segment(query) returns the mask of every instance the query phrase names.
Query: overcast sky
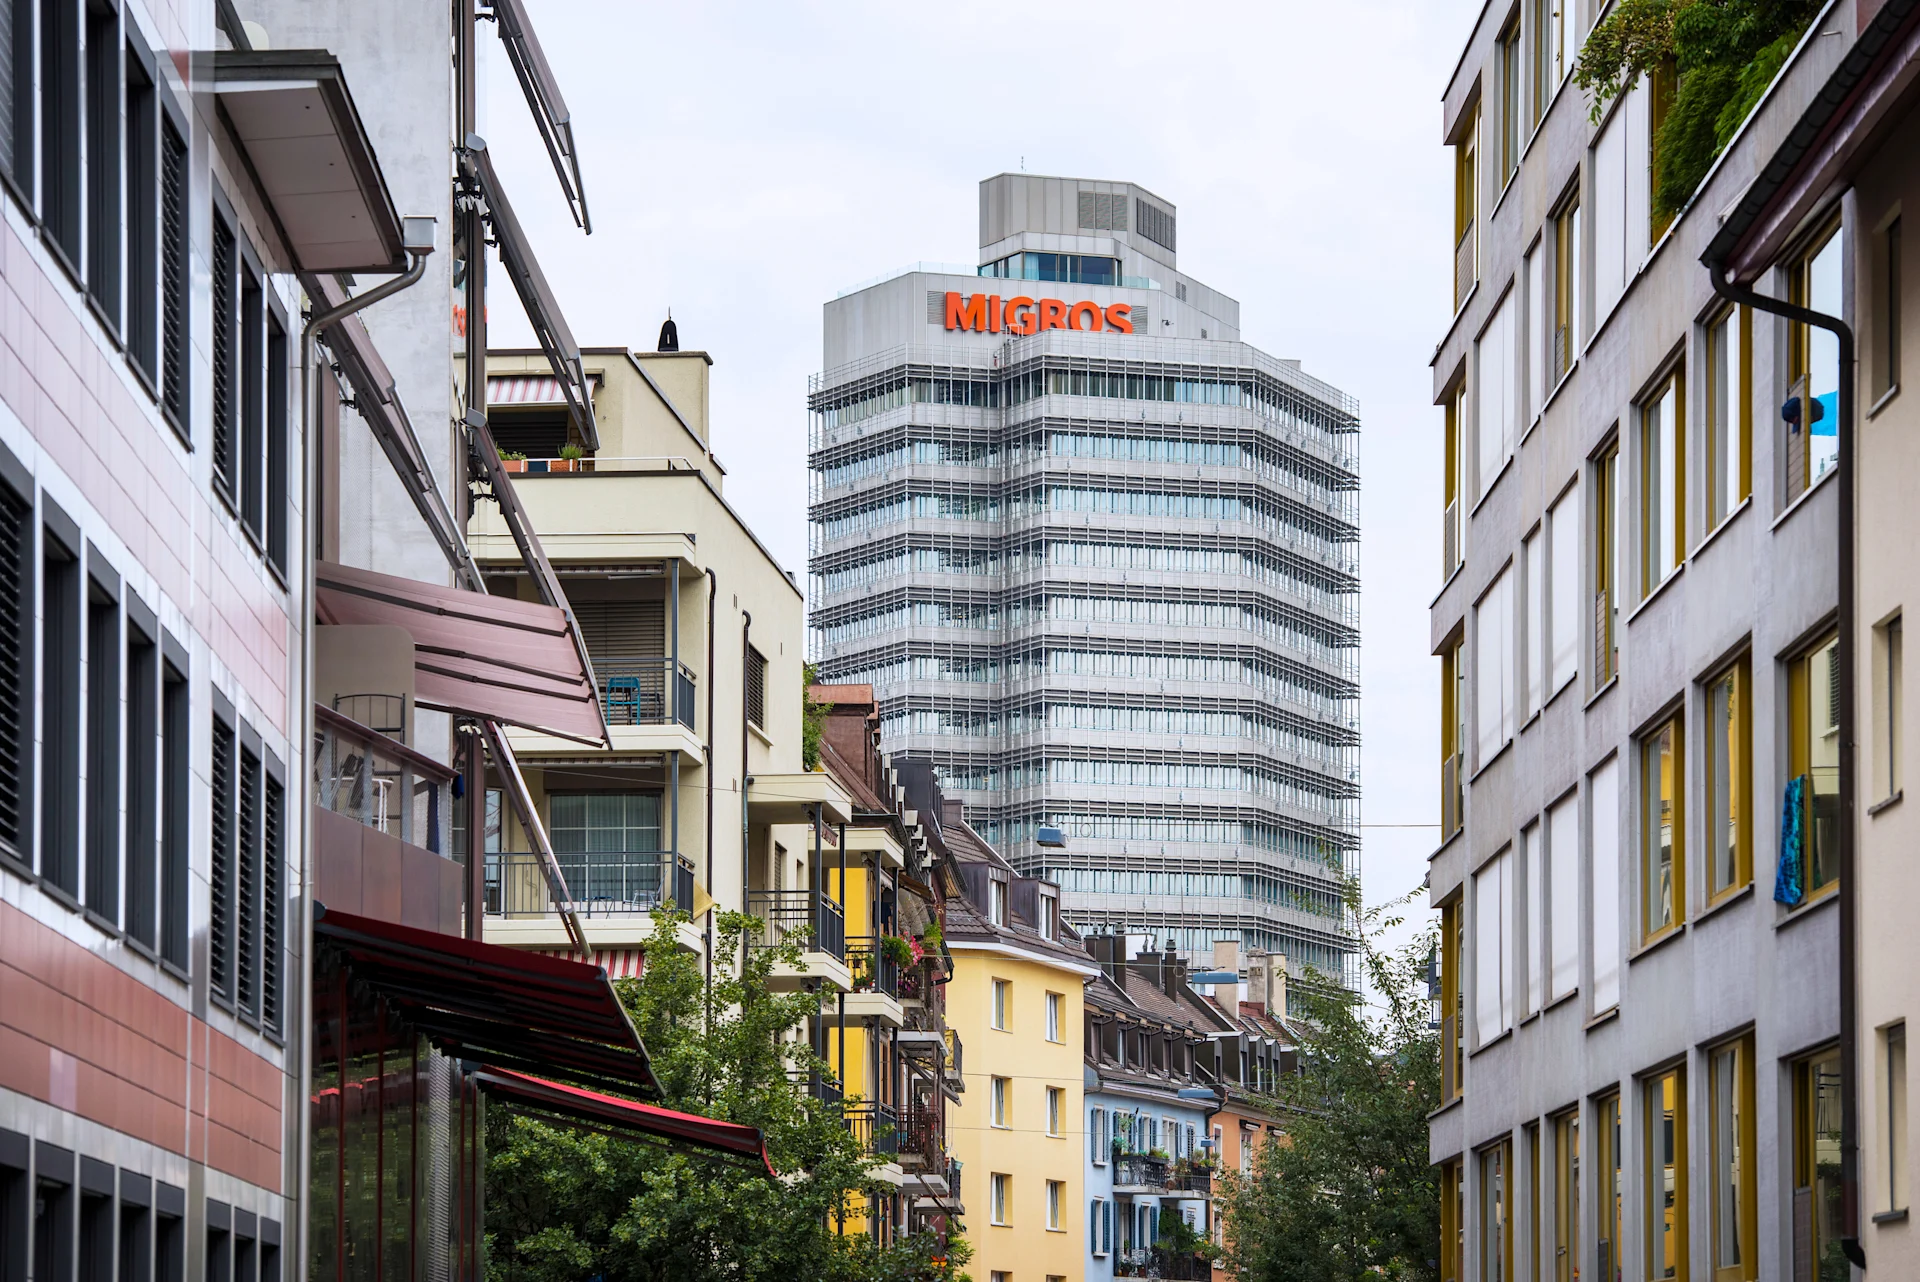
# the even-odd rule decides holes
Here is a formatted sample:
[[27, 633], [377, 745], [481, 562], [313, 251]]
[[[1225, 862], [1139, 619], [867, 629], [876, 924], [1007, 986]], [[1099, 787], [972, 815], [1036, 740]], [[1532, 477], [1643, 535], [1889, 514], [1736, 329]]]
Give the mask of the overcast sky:
[[[651, 348], [670, 306], [684, 346], [711, 352], [715, 451], [729, 472], [725, 493], [789, 570], [805, 576], [806, 377], [820, 368], [820, 308], [839, 291], [915, 261], [977, 262], [977, 183], [1003, 170], [1134, 182], [1177, 206], [1181, 269], [1240, 301], [1244, 339], [1355, 395], [1361, 404], [1364, 890], [1373, 904], [1418, 887], [1438, 831], [1437, 662], [1428, 655], [1427, 605], [1438, 589], [1441, 432], [1427, 365], [1449, 315], [1449, 156], [1440, 143], [1440, 96], [1479, 5], [1476, 0], [1271, 0], [1258, 4], [633, 4], [620, 0], [529, 0], [529, 10], [574, 118], [595, 231], [587, 238], [574, 229], [510, 68], [492, 41], [483, 130], [579, 343]], [[530, 341], [509, 290], [495, 290], [494, 343]]]

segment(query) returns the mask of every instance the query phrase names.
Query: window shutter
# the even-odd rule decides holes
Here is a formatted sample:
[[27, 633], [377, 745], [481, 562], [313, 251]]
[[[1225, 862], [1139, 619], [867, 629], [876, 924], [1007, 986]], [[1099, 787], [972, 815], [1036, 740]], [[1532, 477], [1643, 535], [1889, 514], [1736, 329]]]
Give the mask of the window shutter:
[[283, 873], [285, 862], [284, 827], [284, 785], [269, 775], [265, 782], [265, 803], [262, 819], [263, 849], [262, 867], [261, 1008], [262, 1026], [272, 1032], [281, 1032], [283, 1019], [281, 978], [284, 924], [284, 900]]
[[235, 277], [237, 270], [237, 245], [234, 234], [217, 212], [213, 220], [210, 303], [213, 314], [211, 369], [213, 382], [212, 411], [214, 485], [231, 501], [235, 497], [236, 445], [233, 421], [237, 391], [233, 380], [237, 323], [235, 313]]
[[945, 293], [941, 291], [935, 291], [929, 290], [927, 294], [927, 321], [929, 325], [943, 326], [945, 322]]
[[1085, 229], [1092, 229], [1098, 226], [1097, 206], [1100, 201], [1110, 201], [1111, 197], [1097, 196], [1093, 193], [1084, 191], [1077, 194], [1078, 227]]
[[210, 986], [214, 995], [230, 1001], [233, 995], [234, 833], [233, 730], [217, 718], [214, 722], [211, 773], [211, 856], [210, 885], [211, 917], [209, 943]]
[[260, 902], [260, 761], [253, 752], [243, 748], [240, 754], [238, 825], [238, 871], [235, 913], [235, 962], [237, 1003], [243, 1015], [257, 1017], [259, 1009], [259, 974], [258, 965]]
[[26, 701], [31, 697], [31, 675], [24, 629], [29, 627], [32, 605], [30, 504], [5, 487], [0, 487], [0, 839], [23, 861], [33, 858], [26, 832], [27, 808], [23, 801], [27, 786], [26, 770], [31, 754], [32, 716]]
[[162, 126], [161, 189], [162, 352], [163, 406], [178, 430], [186, 434], [189, 415], [187, 390], [188, 300], [188, 268], [187, 223], [185, 209], [188, 149], [170, 120]]
[[1149, 333], [1150, 316], [1148, 307], [1144, 305], [1136, 305], [1131, 308], [1130, 319], [1136, 335]]

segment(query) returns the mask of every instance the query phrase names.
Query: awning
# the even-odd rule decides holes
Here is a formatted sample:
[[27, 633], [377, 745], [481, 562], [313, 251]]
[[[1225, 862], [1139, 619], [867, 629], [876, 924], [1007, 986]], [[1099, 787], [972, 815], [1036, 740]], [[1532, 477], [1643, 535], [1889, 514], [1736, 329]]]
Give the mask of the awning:
[[317, 611], [322, 624], [391, 625], [407, 630], [416, 646], [416, 698], [421, 706], [492, 720], [599, 746], [609, 743], [595, 690], [565, 612], [557, 607], [455, 588], [324, 562], [317, 564]]
[[597, 967], [316, 907], [314, 931], [317, 948], [334, 954], [358, 981], [368, 985], [450, 1057], [478, 1060], [501, 1068], [544, 1075], [587, 1086], [611, 1086], [658, 1098], [660, 1090], [642, 1043], [603, 970]]
[[512, 280], [528, 320], [564, 394], [568, 409], [588, 451], [598, 450], [599, 441], [591, 398], [580, 352], [549, 285], [495, 173], [483, 139], [470, 135], [458, 155], [462, 176], [485, 201], [488, 221], [498, 247], [502, 265]]
[[578, 225], [590, 235], [591, 227], [570, 113], [520, 0], [491, 0], [499, 32], [552, 161], [563, 192]]
[[[487, 405], [563, 406], [567, 404], [566, 390], [560, 380], [548, 375], [490, 374], [487, 379]], [[589, 387], [599, 384], [599, 375], [588, 375]]]
[[762, 1133], [756, 1128], [671, 1110], [487, 1066], [473, 1076], [477, 1084], [496, 1098], [526, 1111], [544, 1114], [562, 1122], [623, 1136], [703, 1148], [756, 1165], [771, 1178], [778, 1178], [765, 1152]]
[[[639, 978], [644, 968], [644, 949], [628, 949], [595, 950], [592, 961], [606, 970], [610, 978]], [[583, 960], [577, 950], [567, 949], [536, 950], [546, 955], [574, 961]]]
[[406, 268], [401, 226], [370, 141], [358, 115], [337, 57], [325, 50], [221, 50], [214, 53], [214, 92], [258, 177], [299, 271], [399, 272]]

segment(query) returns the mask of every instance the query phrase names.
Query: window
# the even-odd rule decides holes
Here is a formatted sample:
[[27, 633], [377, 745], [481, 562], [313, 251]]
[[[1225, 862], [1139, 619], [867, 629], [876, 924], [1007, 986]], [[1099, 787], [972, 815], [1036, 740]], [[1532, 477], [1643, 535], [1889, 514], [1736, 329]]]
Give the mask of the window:
[[121, 326], [122, 216], [121, 201], [122, 49], [117, 6], [99, 6], [86, 4], [86, 123], [87, 285], [90, 300], [109, 327], [118, 332]]
[[1597, 1174], [1600, 1181], [1596, 1235], [1599, 1260], [1598, 1277], [1609, 1282], [1624, 1276], [1626, 1271], [1619, 1252], [1625, 1247], [1623, 1239], [1625, 1184], [1623, 1167], [1624, 1153], [1620, 1097], [1614, 1093], [1597, 1101], [1595, 1110], [1597, 1138]]
[[1705, 794], [1708, 807], [1705, 828], [1709, 903], [1750, 883], [1752, 876], [1752, 763], [1749, 707], [1751, 681], [1749, 661], [1744, 657], [1709, 682], [1706, 697]]
[[261, 763], [257, 752], [250, 746], [241, 747], [238, 778], [239, 792], [237, 819], [237, 891], [235, 909], [235, 965], [237, 1004], [243, 1017], [257, 1021], [259, 1006], [259, 972], [258, 968], [260, 904], [260, 858]]
[[73, 1278], [74, 1192], [75, 1161], [73, 1152], [36, 1140], [32, 1277], [61, 1280]]
[[992, 877], [989, 886], [989, 919], [993, 924], [1004, 926], [1008, 924], [1009, 916], [1009, 884], [1004, 878]]
[[189, 355], [190, 329], [189, 324], [191, 259], [186, 201], [189, 188], [188, 153], [184, 131], [169, 114], [161, 122], [159, 214], [160, 218], [159, 264], [161, 297], [160, 360], [162, 408], [177, 434], [190, 442]]
[[1109, 1134], [1108, 1110], [1102, 1108], [1096, 1108], [1090, 1111], [1089, 1122], [1089, 1132], [1093, 1165], [1101, 1166], [1106, 1164], [1111, 1142]]
[[1512, 573], [1503, 568], [1476, 605], [1475, 660], [1477, 753], [1476, 768], [1484, 768], [1513, 737], [1515, 717], [1513, 703], [1515, 690], [1514, 667]]
[[1046, 1184], [1046, 1226], [1049, 1231], [1062, 1231], [1060, 1208], [1063, 1187], [1062, 1182], [1050, 1180]]
[[1569, 795], [1548, 810], [1546, 825], [1548, 878], [1548, 1003], [1572, 993], [1579, 983], [1579, 889], [1580, 885], [1579, 808], [1577, 795]]
[[1590, 1010], [1596, 1015], [1619, 1004], [1621, 963], [1619, 846], [1618, 839], [1618, 759], [1612, 759], [1593, 772], [1589, 779], [1591, 870], [1589, 905], [1592, 940], [1594, 994]]
[[[549, 800], [552, 844], [557, 855], [583, 856], [588, 854], [655, 853], [662, 849], [661, 816], [663, 797], [657, 792], [551, 793]], [[590, 881], [596, 876], [595, 868], [610, 879], [606, 887], [589, 886], [583, 894], [570, 885], [580, 897], [590, 898], [622, 890], [613, 881], [621, 876], [623, 865], [616, 859], [605, 860], [565, 860], [569, 868], [580, 867], [580, 874]], [[658, 859], [645, 861], [648, 868], [657, 868]]]
[[266, 500], [265, 489], [265, 415], [266, 407], [264, 337], [265, 310], [263, 285], [250, 254], [241, 255], [239, 322], [240, 326], [238, 387], [240, 399], [237, 488], [241, 521], [255, 541], [264, 541]]
[[1520, 24], [1517, 16], [1499, 38], [1501, 182], [1503, 186], [1518, 171], [1521, 148], [1521, 71]]
[[210, 989], [216, 1000], [231, 1007], [234, 995], [234, 936], [236, 912], [237, 853], [235, 827], [236, 783], [235, 736], [231, 727], [216, 715], [213, 724], [210, 776], [211, 794], [211, 829], [209, 953]]
[[32, 772], [36, 735], [32, 705], [34, 652], [38, 620], [34, 601], [35, 537], [32, 503], [8, 483], [0, 482], [0, 726], [10, 730], [0, 736], [0, 854], [29, 866], [33, 863], [32, 826]]
[[1048, 1041], [1058, 1043], [1061, 1039], [1061, 995], [1056, 993], [1047, 993], [1046, 998], [1046, 1035]]
[[151, 1282], [152, 1220], [150, 1210], [151, 1186], [148, 1179], [123, 1171], [120, 1180], [118, 1282]]
[[1102, 1230], [1107, 1229], [1106, 1216], [1106, 1200], [1097, 1197], [1090, 1200], [1089, 1213], [1089, 1252], [1096, 1256], [1105, 1256], [1108, 1252], [1108, 1234]]
[[1549, 549], [1546, 581], [1547, 611], [1548, 699], [1570, 683], [1577, 674], [1582, 593], [1580, 581], [1580, 508], [1577, 492], [1568, 492], [1549, 510], [1547, 521]]
[[1647, 99], [1646, 120], [1649, 183], [1646, 195], [1649, 221], [1648, 243], [1657, 242], [1673, 221], [1674, 210], [1666, 208], [1662, 195], [1664, 161], [1658, 146], [1662, 129], [1672, 111], [1678, 91], [1677, 61], [1669, 55], [1647, 70], [1644, 85]]
[[82, 259], [82, 60], [81, 3], [51, 3], [40, 5], [41, 163], [41, 215], [48, 243], [77, 280]]
[[149, 387], [158, 379], [159, 141], [159, 106], [151, 59], [144, 49], [130, 38], [124, 57], [125, 106], [127, 133], [126, 162], [126, 337], [129, 356]]
[[1549, 386], [1550, 354], [1548, 348], [1550, 301], [1546, 294], [1548, 249], [1545, 240], [1536, 242], [1524, 257], [1521, 276], [1525, 283], [1525, 336], [1521, 361], [1527, 393], [1525, 424], [1532, 425], [1542, 413]]
[[1513, 1022], [1512, 931], [1512, 888], [1510, 876], [1511, 853], [1504, 850], [1485, 863], [1474, 877], [1474, 953], [1476, 1044], [1485, 1045], [1510, 1028]]
[[1572, 1108], [1552, 1119], [1554, 1142], [1554, 1209], [1553, 1282], [1577, 1282], [1581, 1274], [1581, 1168], [1579, 1112]]
[[1617, 442], [1610, 443], [1593, 463], [1595, 536], [1593, 550], [1595, 672], [1592, 679], [1595, 691], [1614, 679], [1618, 670], [1618, 633], [1624, 552], [1620, 519], [1624, 511], [1624, 500], [1620, 490], [1619, 448]]
[[1512, 1277], [1511, 1206], [1511, 1156], [1509, 1143], [1504, 1141], [1480, 1153], [1479, 1191], [1481, 1212], [1479, 1223], [1478, 1251], [1481, 1282], [1503, 1282]]
[[163, 666], [161, 724], [160, 802], [162, 807], [160, 837], [160, 952], [163, 959], [182, 972], [188, 967], [190, 927], [189, 911], [191, 758], [190, 753], [191, 713], [187, 675], [169, 659]]
[[1482, 498], [1491, 490], [1512, 453], [1518, 433], [1517, 382], [1518, 378], [1516, 309], [1514, 291], [1509, 291], [1502, 299], [1476, 344], [1477, 360], [1476, 435], [1478, 487], [1475, 500]]
[[1783, 863], [1787, 864], [1782, 880], [1789, 884], [1790, 905], [1835, 883], [1839, 810], [1839, 681], [1837, 636], [1829, 636], [1789, 666], [1789, 781], [1785, 808], [1798, 819], [1799, 833], [1784, 835]]
[[[186, 1239], [184, 1219], [179, 1212], [184, 1206], [184, 1191], [161, 1184], [157, 1189], [155, 1227], [154, 1282], [185, 1282], [185, 1255]], [[173, 1195], [171, 1209], [167, 1196], [169, 1192]]]
[[[1837, 336], [1831, 331], [1795, 323], [1789, 323], [1787, 403], [1783, 410], [1785, 471], [1784, 480], [1785, 502], [1790, 503], [1837, 465], [1837, 415], [1840, 368]], [[1842, 235], [1837, 226], [1794, 264], [1788, 276], [1789, 302], [1835, 317], [1842, 313]]]
[[1461, 1163], [1456, 1160], [1441, 1164], [1441, 1219], [1440, 1272], [1441, 1282], [1464, 1282], [1465, 1192]]
[[1874, 628], [1872, 746], [1875, 789], [1879, 798], [1892, 798], [1902, 791], [1902, 765], [1903, 629], [1901, 616], [1896, 615]]
[[1009, 1096], [1010, 1092], [1010, 1079], [998, 1076], [990, 1078], [990, 1124], [997, 1128], [1010, 1128], [1009, 1118], [1010, 1108]]
[[1685, 558], [1685, 465], [1683, 412], [1681, 406], [1684, 395], [1683, 375], [1677, 372], [1667, 379], [1653, 399], [1640, 408], [1641, 521], [1641, 596], [1650, 595]]
[[1524, 880], [1525, 908], [1525, 946], [1526, 994], [1524, 1012], [1531, 1013], [1541, 1010], [1545, 1004], [1548, 980], [1547, 881], [1542, 829], [1537, 821], [1522, 829], [1519, 842], [1521, 854], [1520, 873]]
[[1477, 213], [1477, 150], [1479, 126], [1479, 114], [1477, 103], [1470, 113], [1454, 146], [1455, 157], [1454, 172], [1455, 194], [1454, 213], [1455, 262], [1453, 303], [1456, 312], [1462, 307], [1478, 279], [1477, 251], [1475, 232]]
[[1443, 583], [1463, 564], [1467, 503], [1463, 500], [1467, 472], [1466, 453], [1466, 401], [1465, 380], [1463, 376], [1448, 394], [1443, 407], [1445, 441], [1444, 446]]
[[992, 983], [992, 1028], [1006, 1032], [1009, 1028], [1010, 981], [995, 979]]
[[1708, 531], [1715, 529], [1751, 494], [1751, 402], [1752, 339], [1750, 309], [1742, 307], [1724, 312], [1708, 326], [1706, 341], [1706, 383], [1704, 404], [1708, 420], [1706, 434], [1706, 510]]
[[1442, 651], [1442, 716], [1441, 829], [1443, 841], [1460, 830], [1464, 821], [1466, 718], [1464, 642], [1456, 639]]
[[990, 1223], [997, 1226], [1005, 1226], [1009, 1223], [1008, 1216], [1010, 1201], [1010, 1176], [1002, 1173], [992, 1173], [990, 1177]]
[[116, 1257], [114, 1246], [116, 1220], [114, 1200], [115, 1179], [113, 1166], [82, 1156], [79, 1216], [79, 1257], [78, 1282], [113, 1282]]
[[85, 819], [87, 862], [85, 900], [87, 908], [106, 923], [118, 925], [121, 870], [120, 794], [121, 644], [118, 602], [110, 588], [90, 576], [87, 618], [87, 766]]
[[284, 1012], [282, 957], [285, 931], [285, 785], [276, 762], [271, 759], [263, 783], [264, 802], [261, 817], [262, 863], [261, 894], [261, 1028], [275, 1036], [282, 1031]]
[[1907, 1074], [1904, 1021], [1882, 1028], [1880, 1036], [1880, 1067], [1882, 1116], [1879, 1131], [1885, 1154], [1882, 1165], [1887, 1181], [1883, 1209], [1890, 1211], [1904, 1211], [1908, 1205], [1907, 1160]]
[[216, 207], [212, 220], [210, 307], [212, 311], [212, 460], [214, 488], [231, 504], [237, 499], [236, 485], [239, 462], [238, 422], [242, 393], [238, 372], [240, 331], [238, 285], [239, 262], [238, 243], [226, 216]]
[[1545, 530], [1537, 527], [1523, 539], [1521, 561], [1524, 586], [1523, 638], [1521, 659], [1524, 670], [1524, 697], [1518, 713], [1523, 721], [1539, 711], [1545, 703], [1547, 677], [1546, 664], [1546, 599]]
[[1046, 1087], [1047, 1123], [1047, 1135], [1057, 1137], [1061, 1135], [1060, 1124], [1064, 1091], [1056, 1087]]
[[1641, 860], [1642, 940], [1660, 937], [1685, 919], [1685, 894], [1683, 733], [1679, 718], [1668, 721], [1640, 740]]
[[[0, 175], [22, 195], [22, 203], [31, 208], [34, 177], [35, 80], [32, 0], [8, 0], [0, 6]], [[23, 1282], [24, 1273], [9, 1282]]]
[[1571, 369], [1578, 354], [1578, 334], [1582, 319], [1582, 211], [1576, 193], [1553, 217], [1554, 251], [1554, 310], [1549, 345], [1549, 386], [1556, 386]]
[[[1464, 1053], [1463, 1048], [1464, 1001], [1461, 965], [1463, 959], [1461, 938], [1463, 900], [1456, 899], [1442, 906], [1441, 949], [1440, 964], [1442, 996], [1442, 1041], [1443, 1101], [1458, 1098], [1463, 1094]], [[1239, 1079], [1246, 1082], [1244, 1066]]]
[[1592, 149], [1594, 299], [1597, 319], [1605, 316], [1623, 292], [1651, 243], [1651, 170], [1649, 108], [1652, 95], [1641, 85], [1622, 93]]
[[1677, 1069], [1656, 1076], [1643, 1083], [1646, 1111], [1647, 1276], [1655, 1282], [1671, 1282], [1687, 1278], [1689, 1257], [1687, 1248], [1688, 1202], [1687, 1126], [1684, 1071]]
[[1748, 1282], [1757, 1270], [1757, 1170], [1755, 1080], [1752, 1039], [1746, 1038], [1715, 1048], [1708, 1052], [1710, 1128], [1709, 1166], [1712, 1207], [1712, 1265], [1715, 1282]]
[[1536, 126], [1543, 118], [1564, 76], [1566, 68], [1566, 23], [1563, 11], [1572, 0], [1531, 0], [1530, 26], [1532, 35], [1533, 65], [1532, 121]]
[[129, 935], [150, 950], [157, 946], [159, 703], [159, 659], [157, 646], [130, 603], [126, 631], [126, 928]]
[[1058, 894], [1043, 887], [1038, 893], [1038, 902], [1040, 919], [1039, 928], [1043, 937], [1051, 939], [1058, 938], [1059, 909]]
[[764, 728], [766, 724], [766, 707], [767, 659], [749, 644], [746, 651], [745, 672], [745, 697], [746, 717], [751, 724]]
[[1901, 315], [1902, 221], [1897, 215], [1886, 226], [1877, 239], [1872, 289], [1874, 340], [1872, 393], [1876, 402], [1898, 389], [1900, 380]]
[[1841, 1193], [1841, 1127], [1843, 1082], [1840, 1051], [1836, 1046], [1797, 1063], [1794, 1070], [1793, 1224], [1795, 1257], [1812, 1259], [1816, 1278], [1846, 1278], [1848, 1269], [1841, 1251], [1842, 1216]]
[[45, 672], [41, 690], [42, 720], [41, 876], [77, 901], [80, 893], [80, 834], [82, 591], [77, 532], [69, 530], [70, 547], [49, 524], [43, 543], [43, 590], [42, 653]]

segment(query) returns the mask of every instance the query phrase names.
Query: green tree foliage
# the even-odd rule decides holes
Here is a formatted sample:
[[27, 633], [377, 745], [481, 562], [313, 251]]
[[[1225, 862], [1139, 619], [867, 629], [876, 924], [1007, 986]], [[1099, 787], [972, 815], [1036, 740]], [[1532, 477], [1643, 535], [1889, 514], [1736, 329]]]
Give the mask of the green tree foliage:
[[956, 1233], [944, 1250], [932, 1235], [916, 1235], [883, 1250], [863, 1235], [842, 1235], [835, 1228], [873, 1192], [886, 1192], [836, 1106], [816, 1101], [798, 1084], [830, 1068], [790, 1033], [819, 1009], [817, 996], [770, 991], [766, 978], [775, 962], [798, 963], [798, 945], [756, 950], [740, 969], [741, 937], [755, 922], [742, 914], [721, 912], [711, 1002], [702, 963], [677, 945], [676, 926], [683, 914], [657, 913], [642, 977], [615, 985], [651, 1056], [667, 1107], [760, 1127], [779, 1180], [735, 1162], [542, 1122], [497, 1105], [487, 1111], [486, 1239], [490, 1274], [506, 1282], [775, 1282], [962, 1282], [968, 1247]]
[[[1225, 1263], [1248, 1282], [1354, 1282], [1377, 1279], [1435, 1282], [1440, 1227], [1438, 1174], [1429, 1161], [1427, 1116], [1438, 1103], [1440, 1080], [1438, 1034], [1432, 1029], [1426, 965], [1434, 944], [1433, 931], [1398, 950], [1383, 951], [1375, 944], [1381, 932], [1397, 926], [1411, 897], [1361, 915], [1361, 948], [1371, 1011], [1349, 992], [1311, 972], [1299, 983], [1302, 1073], [1281, 1081], [1274, 1103], [1289, 1114], [1285, 1139], [1261, 1146], [1249, 1175], [1226, 1172], [1220, 1180]], [[1357, 909], [1357, 889], [1348, 892]]]
[[1713, 163], [1740, 128], [1791, 53], [1821, 6], [1813, 0], [1621, 0], [1591, 32], [1575, 66], [1574, 79], [1588, 94], [1592, 119], [1598, 121], [1610, 103], [1641, 76], [1670, 70], [1677, 80], [1671, 104], [1653, 140], [1657, 174], [1652, 210], [1655, 221], [1665, 221], [1683, 208]]
[[807, 662], [803, 667], [802, 712], [802, 768], [809, 771], [820, 769], [821, 747], [828, 707], [812, 698], [811, 687], [819, 681], [817, 665]]

